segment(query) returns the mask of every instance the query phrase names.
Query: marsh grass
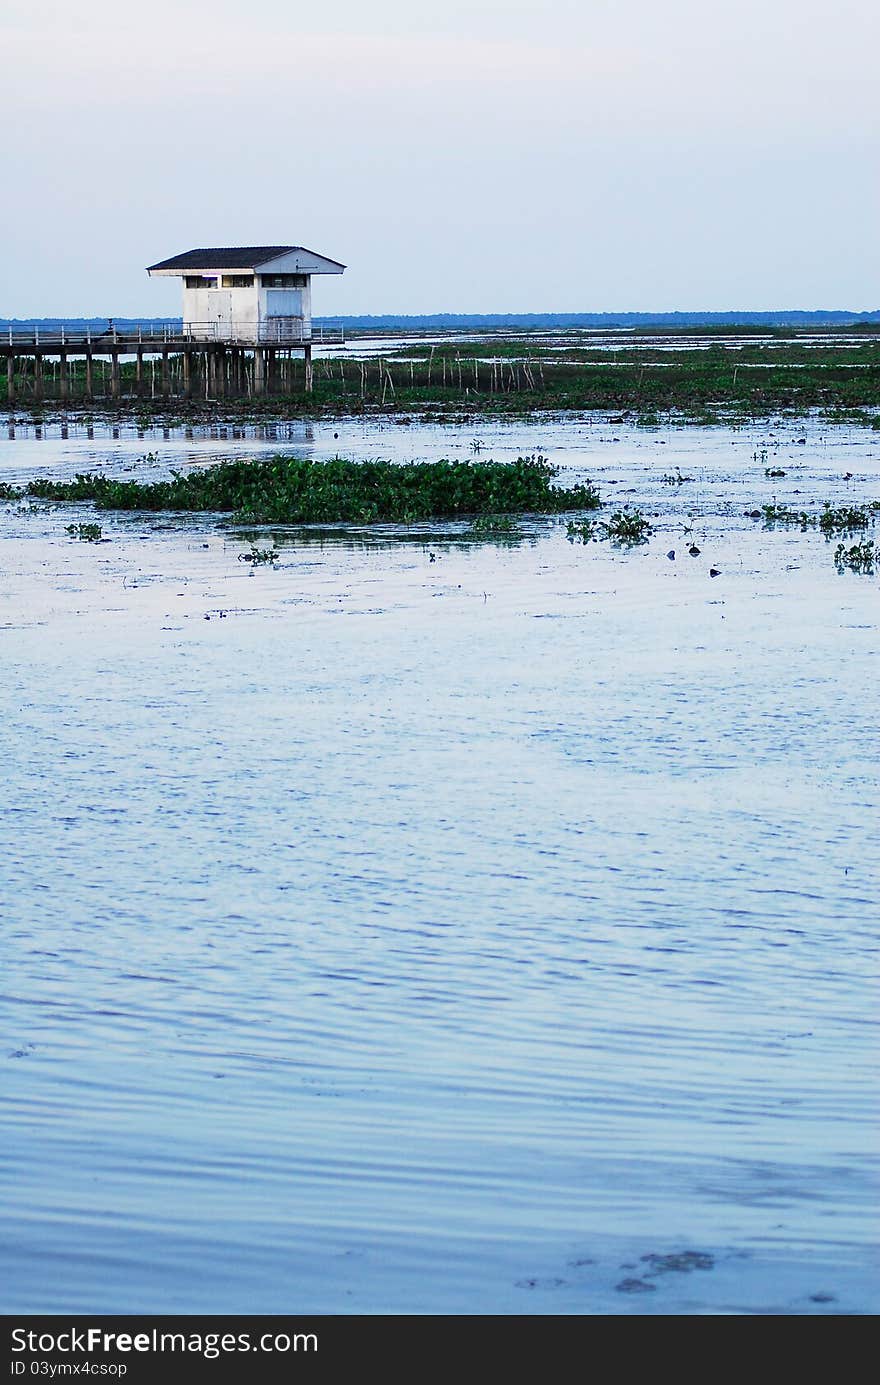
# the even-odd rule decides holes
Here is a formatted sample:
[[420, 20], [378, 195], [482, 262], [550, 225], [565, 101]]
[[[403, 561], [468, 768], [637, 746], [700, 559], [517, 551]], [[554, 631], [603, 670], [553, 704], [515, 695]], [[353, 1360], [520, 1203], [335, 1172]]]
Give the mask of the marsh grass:
[[386, 358], [364, 362], [326, 361], [315, 372], [315, 403], [358, 399], [363, 406], [394, 404], [406, 408], [460, 401], [492, 413], [519, 412], [528, 409], [623, 409], [632, 412], [637, 426], [654, 429], [678, 411], [685, 421], [709, 425], [720, 421], [719, 408], [751, 417], [788, 410], [798, 414], [814, 408], [838, 412], [848, 420], [874, 426], [874, 411], [880, 403], [880, 343], [873, 339], [853, 344], [833, 341], [817, 346], [795, 340], [766, 343], [745, 341], [734, 350], [719, 344], [704, 350], [683, 342], [671, 350], [634, 342], [610, 351], [591, 343], [566, 344], [565, 349], [525, 336], [468, 343], [464, 355], [460, 343], [433, 344], [429, 349], [414, 343], [390, 352]]
[[338, 458], [328, 461], [279, 456], [261, 461], [230, 461], [186, 474], [173, 472], [171, 480], [145, 484], [89, 474], [79, 475], [70, 483], [35, 479], [26, 489], [30, 496], [60, 501], [92, 501], [98, 509], [197, 512], [230, 512], [242, 523], [412, 522], [424, 519], [478, 515], [547, 514], [600, 508], [601, 500], [591, 484], [564, 488], [551, 483], [558, 472], [541, 454], [508, 462], [447, 460], [399, 465], [386, 461], [353, 462]]
[[[720, 341], [703, 350], [681, 333], [673, 346], [659, 347], [650, 337], [655, 329], [627, 334], [612, 344], [557, 335], [515, 333], [470, 342], [389, 341], [388, 354], [353, 359], [347, 354], [314, 360], [314, 390], [307, 394], [304, 361], [291, 359], [273, 374], [270, 395], [252, 394], [253, 376], [237, 400], [223, 399], [222, 410], [250, 417], [313, 417], [327, 414], [446, 409], [517, 417], [536, 410], [607, 409], [631, 411], [638, 425], [649, 429], [663, 422], [711, 425], [722, 421], [820, 409], [826, 419], [880, 428], [880, 334], [866, 332], [861, 340], [830, 339], [817, 343], [814, 332], [778, 334], [761, 327], [740, 333], [735, 348]], [[148, 366], [148, 398], [138, 395], [134, 360], [123, 359], [120, 370], [121, 399], [111, 398], [106, 360], [96, 359], [93, 384], [103, 412], [135, 411], [144, 427], [155, 419], [215, 417], [220, 401], [209, 396], [203, 378], [194, 384], [194, 397], [183, 398], [183, 357], [173, 352], [169, 360], [172, 400], [156, 392], [155, 361]], [[32, 363], [21, 357], [15, 378], [23, 409], [31, 409], [35, 422], [50, 403], [62, 404], [54, 362], [47, 361], [43, 380], [44, 404], [36, 398]], [[72, 356], [68, 362], [69, 409], [96, 407], [87, 396], [84, 360]]]

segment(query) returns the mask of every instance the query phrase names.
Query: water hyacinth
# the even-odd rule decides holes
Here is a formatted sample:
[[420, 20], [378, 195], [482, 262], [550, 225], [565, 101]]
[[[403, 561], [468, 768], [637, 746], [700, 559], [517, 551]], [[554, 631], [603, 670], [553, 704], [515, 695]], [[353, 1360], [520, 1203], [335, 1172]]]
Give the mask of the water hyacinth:
[[434, 463], [412, 462], [402, 465], [382, 460], [357, 462], [336, 458], [326, 461], [280, 456], [261, 461], [228, 461], [189, 474], [172, 473], [172, 480], [143, 484], [90, 474], [78, 475], [73, 482], [33, 481], [26, 489], [30, 496], [61, 501], [90, 500], [100, 509], [159, 511], [232, 512], [238, 519], [256, 523], [410, 522], [424, 519], [489, 514], [555, 513], [598, 508], [601, 502], [595, 487], [580, 484], [567, 489], [551, 483], [559, 472], [542, 456], [534, 455], [511, 462], [442, 460]]

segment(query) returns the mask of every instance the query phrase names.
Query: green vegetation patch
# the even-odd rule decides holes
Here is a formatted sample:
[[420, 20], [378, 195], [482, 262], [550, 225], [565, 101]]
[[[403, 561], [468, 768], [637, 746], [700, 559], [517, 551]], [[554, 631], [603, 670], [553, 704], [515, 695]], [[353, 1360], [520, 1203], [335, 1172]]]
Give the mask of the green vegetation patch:
[[273, 547], [262, 549], [253, 544], [248, 551], [238, 555], [240, 561], [248, 562], [255, 566], [267, 564], [271, 565], [275, 563], [279, 556], [279, 551]]
[[852, 506], [834, 507], [826, 503], [818, 520], [819, 529], [828, 536], [851, 533], [861, 529], [865, 529], [874, 524], [880, 511], [880, 502], [871, 502], [863, 506]]
[[874, 575], [880, 557], [873, 540], [864, 540], [849, 547], [842, 543], [836, 547], [834, 555], [834, 561], [839, 574], [848, 570], [861, 575]]
[[71, 537], [83, 542], [98, 543], [102, 541], [102, 526], [92, 523], [80, 523], [66, 526], [66, 531]]
[[239, 520], [257, 523], [405, 522], [454, 516], [547, 513], [600, 508], [599, 494], [590, 484], [564, 488], [551, 484], [558, 471], [542, 456], [519, 457], [515, 462], [445, 461], [399, 465], [386, 461], [351, 462], [340, 458], [324, 461], [279, 456], [261, 461], [230, 461], [186, 474], [172, 473], [172, 480], [148, 484], [85, 474], [68, 483], [37, 479], [27, 486], [28, 495], [59, 501], [91, 500], [101, 510], [232, 512]]
[[767, 528], [784, 527], [798, 527], [804, 530], [815, 526], [817, 517], [803, 510], [797, 511], [786, 505], [773, 502], [761, 506], [760, 511], [753, 511], [752, 516], [761, 518]]
[[875, 523], [880, 512], [880, 501], [873, 501], [861, 506], [833, 506], [826, 501], [820, 514], [794, 510], [784, 504], [771, 503], [763, 505], [760, 511], [751, 512], [756, 517], [761, 517], [766, 527], [787, 526], [798, 527], [802, 530], [818, 527], [826, 537], [847, 534], [866, 529]]
[[469, 532], [471, 536], [479, 538], [512, 537], [520, 537], [521, 531], [516, 519], [509, 515], [486, 514], [477, 516], [472, 522]]
[[569, 522], [567, 526], [567, 536], [570, 542], [580, 542], [584, 543], [606, 541], [617, 547], [635, 547], [646, 543], [653, 532], [653, 528], [650, 522], [638, 509], [632, 511], [626, 505], [623, 510], [615, 512], [608, 522], [588, 520]]

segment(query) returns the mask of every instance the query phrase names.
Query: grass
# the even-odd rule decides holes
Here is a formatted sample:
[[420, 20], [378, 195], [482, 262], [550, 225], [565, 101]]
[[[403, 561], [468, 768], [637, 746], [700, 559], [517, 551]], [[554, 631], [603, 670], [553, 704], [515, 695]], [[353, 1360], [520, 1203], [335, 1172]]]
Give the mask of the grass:
[[27, 485], [24, 495], [56, 501], [90, 501], [103, 510], [231, 512], [238, 521], [256, 523], [412, 522], [417, 520], [463, 516], [493, 516], [530, 513], [542, 514], [598, 509], [601, 503], [597, 490], [588, 484], [565, 488], [551, 484], [558, 471], [542, 456], [534, 455], [511, 462], [445, 460], [434, 463], [393, 464], [387, 461], [353, 462], [338, 458], [328, 461], [279, 456], [261, 461], [230, 461], [187, 474], [173, 473], [171, 480], [145, 484], [90, 474], [78, 475], [72, 483], [38, 479]]

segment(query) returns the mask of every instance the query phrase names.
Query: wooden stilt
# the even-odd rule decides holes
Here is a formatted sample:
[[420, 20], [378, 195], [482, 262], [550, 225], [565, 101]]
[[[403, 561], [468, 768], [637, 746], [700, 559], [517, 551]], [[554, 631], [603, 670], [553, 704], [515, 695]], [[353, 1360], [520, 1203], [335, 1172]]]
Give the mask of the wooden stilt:
[[114, 399], [119, 399], [121, 394], [120, 369], [119, 360], [119, 352], [114, 350], [111, 354], [111, 397]]
[[42, 356], [38, 351], [34, 357], [34, 372], [33, 395], [35, 400], [42, 400], [43, 396], [43, 365]]
[[185, 350], [182, 356], [182, 373], [183, 395], [185, 399], [190, 400], [192, 393], [192, 389], [191, 366], [192, 365], [190, 352]]
[[11, 355], [7, 358], [7, 400], [10, 405], [14, 404], [15, 400], [15, 357]]
[[68, 365], [67, 355], [64, 351], [59, 354], [59, 396], [62, 401], [67, 401], [69, 392]]
[[144, 390], [144, 374], [143, 367], [144, 361], [142, 348], [139, 346], [136, 352], [136, 361], [135, 386], [136, 394], [139, 398], [143, 396]]
[[93, 359], [91, 351], [87, 351], [85, 359], [85, 395], [87, 399], [91, 400], [94, 394], [93, 383]]
[[310, 394], [313, 389], [312, 344], [308, 344], [304, 347], [305, 367], [305, 391]]
[[265, 353], [262, 347], [257, 346], [254, 350], [254, 394], [262, 396], [265, 392]]
[[161, 378], [161, 390], [163, 399], [167, 400], [170, 396], [169, 354], [167, 350], [162, 350]]

